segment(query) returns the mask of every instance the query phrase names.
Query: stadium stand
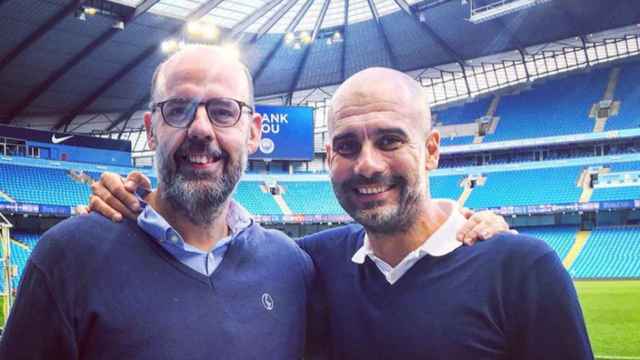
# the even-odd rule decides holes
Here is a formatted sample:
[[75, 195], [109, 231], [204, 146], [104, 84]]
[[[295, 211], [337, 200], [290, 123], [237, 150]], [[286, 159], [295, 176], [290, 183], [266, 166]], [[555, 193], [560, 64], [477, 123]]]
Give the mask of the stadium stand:
[[640, 227], [636, 226], [628, 227], [617, 226], [615, 227], [606, 227], [596, 228], [593, 232], [579, 255], [570, 270], [573, 277], [578, 278], [636, 278], [640, 277], [640, 238], [638, 234]]
[[575, 239], [576, 233], [579, 230], [574, 226], [556, 226], [552, 227], [530, 227], [519, 229], [521, 233], [544, 240], [558, 255], [562, 260], [566, 257]]
[[588, 117], [592, 105], [600, 100], [606, 88], [609, 70], [604, 68], [586, 73], [573, 75], [562, 79], [550, 80], [544, 83], [534, 84], [531, 90], [527, 90], [515, 95], [503, 96], [498, 107], [496, 115], [500, 118], [495, 133], [485, 136], [484, 142], [584, 133], [592, 132], [594, 125], [594, 121]]
[[282, 214], [281, 210], [270, 193], [264, 192], [260, 189], [261, 183], [259, 182], [247, 181], [243, 181], [238, 184], [234, 197], [242, 205], [252, 214]]
[[[640, 199], [640, 183], [636, 183], [635, 186], [624, 186], [600, 188], [596, 187], [590, 201], [624, 200], [629, 200]], [[611, 172], [640, 171], [640, 162], [630, 162], [628, 163], [618, 163], [610, 165]]]
[[282, 182], [280, 183], [284, 190], [283, 196], [293, 213], [298, 214], [313, 215], [317, 214], [324, 215], [330, 215], [345, 214], [334, 194], [331, 184], [327, 181], [315, 182]]
[[640, 106], [636, 106], [640, 103], [640, 87], [637, 85], [640, 84], [640, 62], [636, 62], [622, 65], [618, 85], [615, 91], [614, 100], [621, 102], [619, 112], [616, 116], [613, 116], [608, 119], [606, 125], [606, 130], [615, 130], [629, 128], [636, 128], [640, 126]]
[[569, 203], [578, 202], [582, 189], [576, 186], [582, 167], [569, 166], [567, 167], [528, 170], [522, 170], [486, 173], [486, 182], [484, 186], [478, 186], [474, 188], [465, 206], [472, 208], [485, 208], [505, 206], [517, 206], [547, 204]]
[[11, 236], [16, 240], [27, 246], [31, 249], [33, 249], [37, 243], [41, 234], [35, 233], [25, 232], [13, 230], [12, 232], [11, 230]]
[[0, 190], [18, 202], [68, 206], [74, 206], [78, 204], [85, 204], [90, 194], [90, 190], [86, 185], [73, 181], [63, 169], [40, 168], [8, 164], [0, 164]]

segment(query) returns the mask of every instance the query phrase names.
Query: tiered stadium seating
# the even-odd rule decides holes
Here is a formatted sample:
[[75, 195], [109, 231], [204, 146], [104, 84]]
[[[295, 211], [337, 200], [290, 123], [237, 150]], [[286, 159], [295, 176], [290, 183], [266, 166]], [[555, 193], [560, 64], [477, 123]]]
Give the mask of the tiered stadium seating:
[[[612, 187], [608, 188], [595, 188], [590, 200], [593, 201], [620, 200], [629, 200], [640, 199], [640, 184], [636, 186]], [[640, 171], [640, 163], [636, 162], [632, 162], [628, 163], [618, 163], [610, 165], [611, 172], [632, 171]]]
[[532, 89], [516, 95], [502, 96], [496, 114], [500, 119], [495, 133], [485, 136], [484, 142], [552, 136], [592, 132], [594, 125], [594, 120], [588, 117], [592, 105], [601, 99], [607, 85], [609, 69], [604, 69], [582, 74], [572, 75], [562, 79], [553, 80], [540, 84], [534, 84]]
[[341, 215], [346, 213], [339, 204], [333, 192], [331, 184], [327, 181], [310, 181], [308, 182], [281, 182], [280, 184], [285, 190], [283, 197], [294, 214], [315, 215]]
[[490, 207], [536, 205], [545, 204], [572, 203], [579, 200], [582, 189], [576, 186], [577, 181], [582, 167], [573, 167], [497, 172], [484, 174], [487, 178], [484, 186], [475, 187], [465, 205], [471, 208], [483, 208]]
[[464, 178], [464, 176], [431, 176], [429, 179], [429, 183], [432, 197], [435, 198], [458, 199], [463, 191], [463, 187], [460, 187], [460, 183]]
[[572, 276], [576, 278], [635, 278], [640, 277], [640, 227], [602, 227], [594, 230], [575, 262], [570, 269]]
[[[11, 285], [14, 289], [18, 287], [20, 279], [20, 277], [29, 257], [31, 250], [27, 246], [12, 240], [10, 245], [11, 257], [11, 265], [17, 267], [18, 271], [18, 276], [12, 278], [12, 283]], [[4, 293], [4, 277], [3, 274], [0, 278], [0, 293]], [[0, 256], [2, 256], [2, 248], [0, 248]], [[0, 261], [0, 265], [4, 265], [1, 263]]]
[[565, 259], [575, 240], [577, 228], [572, 226], [559, 226], [557, 227], [530, 227], [519, 229], [521, 233], [544, 240], [552, 248], [556, 251], [560, 259]]
[[[475, 120], [485, 115], [489, 107], [492, 98], [485, 98], [480, 100], [449, 108], [442, 110], [434, 111], [434, 117], [438, 123], [442, 123], [444, 126], [476, 122]], [[459, 136], [455, 137], [443, 137], [441, 140], [441, 144], [445, 146], [452, 145], [458, 145], [471, 144], [473, 140], [474, 136]]]
[[0, 164], [0, 190], [12, 197], [15, 201], [27, 203], [69, 206], [73, 206], [86, 203], [90, 193], [89, 187], [83, 184], [75, 182], [67, 175], [66, 171], [62, 169], [40, 168], [25, 166], [6, 164]]
[[606, 126], [606, 130], [613, 130], [629, 128], [637, 128], [640, 124], [640, 98], [640, 87], [637, 85], [640, 84], [640, 62], [622, 65], [618, 85], [615, 91], [614, 100], [621, 101], [621, 105], [618, 115], [610, 117], [607, 121]]
[[238, 185], [234, 195], [234, 199], [247, 209], [251, 213], [257, 215], [269, 215], [282, 214], [282, 212], [271, 194], [263, 192], [260, 188], [261, 183], [256, 181], [241, 181]]
[[37, 243], [41, 235], [41, 234], [25, 232], [18, 231], [12, 230], [10, 234], [12, 238], [26, 245], [30, 248], [33, 249]]

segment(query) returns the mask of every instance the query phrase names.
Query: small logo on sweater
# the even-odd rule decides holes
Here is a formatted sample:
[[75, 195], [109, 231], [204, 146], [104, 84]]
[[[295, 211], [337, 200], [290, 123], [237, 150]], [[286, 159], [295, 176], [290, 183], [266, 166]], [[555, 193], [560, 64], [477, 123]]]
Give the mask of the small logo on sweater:
[[274, 301], [270, 294], [266, 293], [264, 293], [263, 295], [262, 293], [261, 300], [262, 304], [266, 310], [271, 311], [274, 307]]

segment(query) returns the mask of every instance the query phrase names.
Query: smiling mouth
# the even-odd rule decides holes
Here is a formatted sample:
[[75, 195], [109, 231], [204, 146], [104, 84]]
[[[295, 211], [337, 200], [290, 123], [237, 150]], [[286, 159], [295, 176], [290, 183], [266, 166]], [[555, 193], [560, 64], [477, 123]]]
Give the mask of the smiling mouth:
[[358, 186], [353, 189], [354, 192], [359, 195], [375, 195], [383, 193], [390, 190], [396, 186], [393, 185], [370, 185], [366, 186]]

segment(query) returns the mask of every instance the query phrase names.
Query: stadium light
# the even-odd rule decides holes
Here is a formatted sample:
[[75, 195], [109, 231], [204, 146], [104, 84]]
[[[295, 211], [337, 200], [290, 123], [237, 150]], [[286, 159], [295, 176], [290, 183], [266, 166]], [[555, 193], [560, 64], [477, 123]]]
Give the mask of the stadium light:
[[83, 10], [84, 14], [92, 16], [95, 16], [97, 14], [98, 10], [96, 8], [92, 7], [85, 7]]
[[475, 4], [477, 0], [471, 0], [470, 14], [469, 21], [475, 24], [481, 23], [487, 21], [540, 4], [547, 2], [552, 0], [503, 0], [495, 1], [485, 5], [476, 7]]

